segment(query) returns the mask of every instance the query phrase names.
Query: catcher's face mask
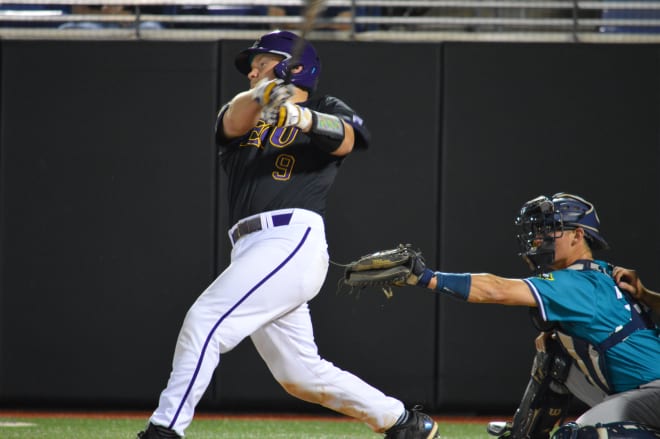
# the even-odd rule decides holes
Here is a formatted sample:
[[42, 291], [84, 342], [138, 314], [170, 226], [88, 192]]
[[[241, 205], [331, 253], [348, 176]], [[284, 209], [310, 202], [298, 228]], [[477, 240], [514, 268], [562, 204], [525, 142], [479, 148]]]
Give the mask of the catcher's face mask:
[[525, 203], [514, 223], [519, 229], [517, 236], [521, 252], [519, 254], [527, 263], [534, 272], [538, 273], [549, 270], [554, 261], [555, 253], [555, 239], [563, 233], [563, 225], [560, 215], [555, 212], [555, 207], [551, 199], [545, 196], [540, 196]]
[[585, 231], [585, 239], [592, 250], [607, 249], [608, 245], [600, 233], [600, 222], [593, 204], [576, 195], [565, 193], [557, 193], [550, 198], [545, 196], [540, 196], [525, 203], [515, 221], [519, 229], [517, 236], [521, 251], [519, 255], [524, 259], [535, 273], [550, 271], [555, 258], [555, 240], [563, 235], [563, 231], [581, 228]]

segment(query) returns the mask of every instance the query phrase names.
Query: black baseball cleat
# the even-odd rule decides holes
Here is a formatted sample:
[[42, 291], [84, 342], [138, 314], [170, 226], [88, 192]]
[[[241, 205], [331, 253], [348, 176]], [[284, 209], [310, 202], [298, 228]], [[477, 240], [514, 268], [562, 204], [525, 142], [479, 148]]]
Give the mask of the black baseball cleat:
[[419, 411], [422, 407], [415, 407], [408, 412], [409, 415], [407, 420], [401, 424], [392, 427], [385, 432], [385, 439], [431, 439], [439, 437], [438, 424], [429, 416]]
[[181, 439], [181, 437], [173, 430], [163, 426], [159, 426], [149, 423], [147, 429], [138, 433], [136, 439]]

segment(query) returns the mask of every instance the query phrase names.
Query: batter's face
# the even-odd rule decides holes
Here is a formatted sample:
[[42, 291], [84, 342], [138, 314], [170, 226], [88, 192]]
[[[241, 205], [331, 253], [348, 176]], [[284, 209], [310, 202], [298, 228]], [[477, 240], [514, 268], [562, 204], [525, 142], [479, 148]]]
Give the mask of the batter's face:
[[251, 69], [247, 76], [250, 82], [250, 88], [255, 87], [258, 82], [265, 78], [269, 80], [275, 79], [274, 67], [281, 61], [284, 60], [282, 56], [266, 53], [254, 55], [250, 65]]

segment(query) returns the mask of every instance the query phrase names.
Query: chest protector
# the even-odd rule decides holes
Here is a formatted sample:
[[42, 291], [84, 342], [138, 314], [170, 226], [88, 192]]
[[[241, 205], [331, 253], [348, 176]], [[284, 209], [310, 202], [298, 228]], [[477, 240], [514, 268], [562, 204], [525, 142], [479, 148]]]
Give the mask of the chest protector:
[[[607, 338], [595, 345], [581, 338], [568, 335], [559, 330], [554, 331], [560, 343], [568, 355], [572, 357], [576, 364], [592, 385], [596, 386], [608, 394], [614, 393], [614, 389], [608, 376], [606, 364], [606, 354], [609, 349], [623, 341], [634, 332], [643, 329], [653, 329], [655, 325], [651, 318], [649, 309], [626, 292], [621, 290], [624, 297], [630, 306], [631, 318], [629, 322], [622, 326], [617, 327]], [[592, 261], [579, 261], [567, 268], [574, 270], [597, 270], [611, 277], [611, 265], [606, 269]]]

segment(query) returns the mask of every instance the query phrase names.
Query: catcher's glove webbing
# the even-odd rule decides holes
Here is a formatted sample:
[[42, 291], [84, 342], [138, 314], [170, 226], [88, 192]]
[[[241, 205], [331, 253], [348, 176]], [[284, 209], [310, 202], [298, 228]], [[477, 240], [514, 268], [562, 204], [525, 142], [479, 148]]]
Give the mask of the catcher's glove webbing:
[[388, 298], [392, 296], [391, 286], [417, 285], [419, 276], [426, 268], [421, 253], [408, 245], [400, 244], [398, 247], [365, 255], [348, 264], [345, 269], [344, 283], [352, 287], [362, 288], [372, 286], [382, 287]]

